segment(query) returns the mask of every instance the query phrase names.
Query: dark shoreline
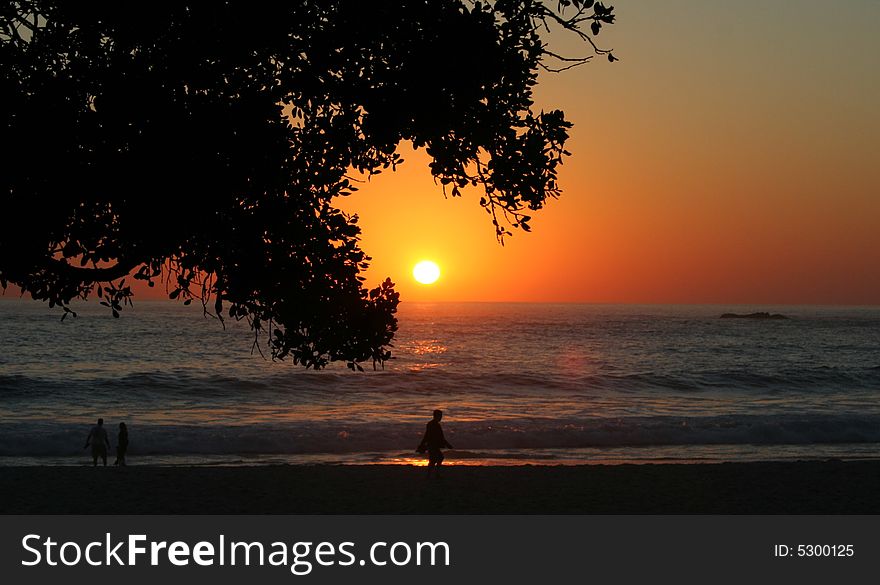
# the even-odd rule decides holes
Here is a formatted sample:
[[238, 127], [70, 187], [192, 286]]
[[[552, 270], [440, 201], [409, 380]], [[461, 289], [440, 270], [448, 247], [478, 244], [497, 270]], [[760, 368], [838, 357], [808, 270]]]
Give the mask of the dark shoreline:
[[880, 461], [829, 461], [689, 464], [481, 467], [449, 466], [440, 480], [425, 480], [423, 467], [399, 466], [140, 467], [119, 468], [63, 467], [0, 467], [0, 513], [9, 514], [880, 514]]

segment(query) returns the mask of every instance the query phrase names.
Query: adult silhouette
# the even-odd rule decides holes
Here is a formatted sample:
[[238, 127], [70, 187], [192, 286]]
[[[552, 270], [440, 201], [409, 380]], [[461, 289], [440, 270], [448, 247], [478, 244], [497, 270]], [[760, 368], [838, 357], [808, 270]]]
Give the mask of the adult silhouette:
[[118, 443], [117, 448], [117, 457], [114, 465], [126, 466], [126, 460], [125, 460], [128, 444], [128, 431], [125, 423], [121, 422], [119, 425], [119, 432], [117, 440]]
[[445, 439], [440, 422], [443, 415], [442, 411], [438, 409], [433, 411], [433, 419], [427, 423], [425, 433], [421, 442], [417, 448], [417, 452], [422, 453], [428, 452], [428, 460], [427, 473], [429, 478], [433, 469], [439, 475], [439, 468], [444, 460], [444, 456], [441, 450], [443, 448], [453, 448], [451, 444]]
[[87, 438], [84, 449], [91, 445], [91, 451], [93, 459], [93, 466], [97, 466], [97, 461], [100, 456], [105, 467], [107, 463], [107, 450], [110, 446], [110, 444], [107, 432], [103, 425], [103, 418], [99, 418], [96, 425], [92, 428]]

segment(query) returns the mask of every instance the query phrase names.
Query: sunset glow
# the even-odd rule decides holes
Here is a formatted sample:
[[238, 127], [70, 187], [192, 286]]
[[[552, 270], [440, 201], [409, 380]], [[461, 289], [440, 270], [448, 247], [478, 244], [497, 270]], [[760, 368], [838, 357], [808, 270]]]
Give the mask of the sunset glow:
[[[615, 8], [623, 25], [608, 31], [604, 39], [622, 61], [611, 64], [598, 61], [558, 74], [544, 74], [536, 90], [537, 109], [561, 108], [574, 124], [567, 147], [572, 153], [559, 174], [562, 196], [533, 215], [531, 234], [516, 229], [503, 247], [496, 242], [490, 216], [479, 206], [480, 190], [469, 186], [460, 197], [446, 197], [430, 175], [428, 154], [403, 143], [399, 151], [406, 162], [393, 173], [384, 173], [338, 204], [360, 217], [365, 251], [374, 259], [366, 276], [371, 284], [390, 276], [406, 301], [679, 303], [880, 304], [880, 270], [868, 268], [880, 265], [880, 173], [875, 148], [880, 126], [875, 104], [880, 102], [880, 44], [875, 33], [880, 22], [880, 5], [868, 2], [839, 3], [832, 12], [814, 3], [763, 3], [747, 10], [739, 3], [623, 3]], [[408, 277], [414, 263], [426, 257], [456, 270], [443, 275], [443, 287], [422, 286]], [[577, 53], [576, 44], [557, 46], [562, 54]], [[847, 46], [846, 56], [823, 48]]]
[[427, 285], [435, 283], [440, 278], [440, 268], [436, 263], [426, 260], [416, 264], [413, 269], [413, 276], [417, 282]]
[[[793, 6], [786, 3], [756, 4], [761, 10], [744, 10], [739, 3], [627, 3], [615, 8], [625, 27], [610, 28], [603, 38], [622, 60], [612, 64], [598, 61], [557, 74], [543, 74], [536, 89], [536, 110], [561, 108], [574, 125], [566, 148], [572, 152], [558, 176], [563, 195], [533, 214], [530, 234], [514, 228], [502, 247], [496, 240], [491, 218], [479, 204], [480, 189], [468, 185], [460, 197], [446, 196], [430, 174], [428, 153], [404, 141], [397, 150], [405, 161], [396, 170], [372, 177], [352, 195], [333, 202], [346, 212], [358, 215], [364, 251], [372, 258], [364, 285], [370, 287], [390, 276], [405, 301], [648, 303], [837, 304], [870, 305], [880, 303], [880, 232], [880, 175], [875, 146], [880, 135], [880, 78], [879, 3], [842, 3], [829, 13], [822, 3], [811, 0]], [[427, 258], [444, 269], [441, 286], [428, 286], [412, 267]], [[150, 288], [135, 280], [137, 298], [168, 298], [164, 287]], [[578, 44], [563, 38], [555, 51], [577, 55]], [[827, 47], [847, 46], [846, 57], [816, 44], [820, 37]]]

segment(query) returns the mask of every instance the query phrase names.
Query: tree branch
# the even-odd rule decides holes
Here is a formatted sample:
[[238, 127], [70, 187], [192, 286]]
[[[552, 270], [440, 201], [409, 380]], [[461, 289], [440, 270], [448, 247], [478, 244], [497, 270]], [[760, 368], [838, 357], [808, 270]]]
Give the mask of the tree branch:
[[106, 282], [123, 278], [131, 273], [136, 267], [143, 263], [138, 261], [129, 261], [119, 260], [114, 266], [106, 267], [80, 267], [72, 265], [62, 260], [49, 258], [46, 264], [46, 269], [60, 275], [74, 278], [84, 283], [91, 282]]

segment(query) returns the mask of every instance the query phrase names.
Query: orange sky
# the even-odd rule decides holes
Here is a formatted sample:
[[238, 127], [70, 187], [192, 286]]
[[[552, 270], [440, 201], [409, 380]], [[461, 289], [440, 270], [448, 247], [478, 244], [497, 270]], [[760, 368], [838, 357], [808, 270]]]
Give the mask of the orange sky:
[[[880, 118], [880, 3], [854, 1], [835, 3], [833, 11], [820, 2], [768, 2], [708, 3], [695, 1], [615, 3], [619, 23], [602, 36], [622, 62], [598, 61], [560, 75], [545, 75], [539, 87], [539, 107], [563, 109], [575, 125], [561, 179], [564, 196], [534, 216], [532, 234], [518, 232], [501, 247], [495, 241], [490, 219], [477, 203], [480, 194], [474, 188], [461, 199], [445, 199], [428, 172], [425, 153], [403, 149], [406, 164], [396, 173], [380, 175], [343, 203], [343, 208], [360, 214], [364, 248], [374, 257], [369, 283], [391, 275], [406, 300], [547, 301], [683, 303], [799, 303], [880, 304]], [[419, 285], [411, 276], [412, 265], [423, 258], [437, 261], [444, 273], [435, 285]]]
[[[406, 162], [397, 173], [382, 174], [340, 205], [360, 215], [365, 250], [375, 259], [368, 275], [370, 287], [390, 275], [405, 301], [520, 301], [791, 304], [880, 304], [880, 34], [880, 1], [799, 2], [667, 0], [663, 2], [627, 0], [615, 3], [619, 24], [603, 30], [600, 41], [623, 60], [613, 64], [600, 60], [564, 73], [544, 75], [538, 88], [538, 107], [563, 109], [575, 124], [560, 178], [564, 196], [533, 216], [533, 233], [516, 232], [503, 248], [496, 243], [490, 219], [478, 205], [479, 191], [466, 189], [464, 198], [446, 200], [429, 174], [425, 154], [401, 148]], [[410, 270], [422, 258], [437, 261], [443, 272], [438, 283], [428, 286], [415, 283]], [[557, 52], [578, 53], [572, 39], [552, 38]]]

